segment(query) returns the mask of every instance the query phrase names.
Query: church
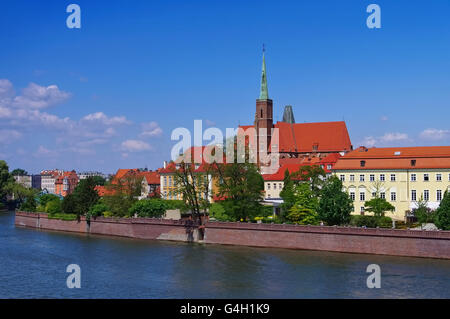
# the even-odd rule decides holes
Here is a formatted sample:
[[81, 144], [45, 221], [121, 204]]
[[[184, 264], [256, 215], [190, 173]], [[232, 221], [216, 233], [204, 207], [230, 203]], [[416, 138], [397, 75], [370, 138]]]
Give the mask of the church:
[[[341, 156], [353, 149], [345, 122], [343, 121], [326, 122], [304, 123], [295, 123], [292, 107], [289, 105], [284, 108], [283, 120], [276, 123], [273, 122], [273, 101], [269, 98], [267, 80], [265, 57], [263, 52], [261, 83], [260, 95], [256, 102], [256, 108], [255, 117], [253, 125], [238, 126], [244, 130], [255, 127], [257, 134], [257, 146], [260, 138], [267, 138], [268, 152], [270, 153], [273, 129], [278, 129], [279, 135], [279, 143], [280, 165], [290, 163], [294, 164], [306, 158], [317, 158], [321, 159], [331, 154], [340, 154]], [[259, 128], [267, 129], [267, 136], [258, 136]]]

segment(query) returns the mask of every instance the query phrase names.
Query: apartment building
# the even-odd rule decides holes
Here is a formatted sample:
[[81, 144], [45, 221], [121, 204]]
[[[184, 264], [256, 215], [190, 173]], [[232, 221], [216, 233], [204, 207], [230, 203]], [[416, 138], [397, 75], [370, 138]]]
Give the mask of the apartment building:
[[450, 187], [450, 146], [444, 146], [440, 147], [409, 147], [387, 148], [369, 148], [361, 147], [340, 158], [334, 166], [333, 171], [343, 183], [344, 187], [354, 202], [354, 214], [365, 214], [364, 203], [372, 198], [378, 193], [380, 197], [384, 198], [395, 207], [395, 211], [385, 214], [394, 219], [403, 220], [417, 207], [418, 201], [422, 199], [427, 202], [427, 206], [432, 209], [437, 209], [445, 193]]

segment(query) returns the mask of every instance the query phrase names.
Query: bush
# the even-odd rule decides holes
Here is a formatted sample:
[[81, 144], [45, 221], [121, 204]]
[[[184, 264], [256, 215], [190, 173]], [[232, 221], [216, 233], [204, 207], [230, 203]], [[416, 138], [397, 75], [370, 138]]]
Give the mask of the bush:
[[209, 209], [209, 216], [219, 221], [230, 221], [232, 220], [231, 217], [226, 214], [225, 211], [224, 207], [219, 203], [212, 203]]
[[381, 228], [392, 228], [392, 218], [385, 216], [381, 217], [379, 217], [377, 221], [377, 225]]
[[41, 206], [46, 207], [47, 203], [54, 200], [58, 200], [59, 202], [60, 198], [56, 195], [52, 194], [42, 194], [38, 199], [39, 205], [43, 205]]
[[165, 201], [161, 199], [153, 198], [155, 199], [145, 199], [135, 202], [131, 207], [128, 212], [130, 216], [136, 215], [139, 217], [159, 217], [163, 216], [167, 208]]
[[184, 201], [182, 200], [163, 200], [166, 205], [168, 210], [177, 209], [178, 209], [182, 212], [184, 212], [188, 211], [188, 209]]
[[48, 214], [53, 215], [57, 214], [62, 213], [61, 200], [60, 202], [59, 197], [57, 200], [53, 200], [48, 202], [46, 205], [46, 206], [45, 210]]
[[35, 196], [28, 196], [25, 200], [21, 205], [19, 209], [22, 211], [35, 212], [36, 210], [36, 201], [34, 197]]
[[68, 221], [72, 221], [77, 219], [77, 216], [78, 215], [74, 214], [56, 213], [54, 214], [49, 214], [48, 217], [50, 219], [58, 219]]
[[105, 217], [109, 217], [107, 218], [112, 217], [114, 216], [112, 212], [108, 211], [104, 211], [106, 212], [103, 212], [103, 216]]
[[378, 225], [377, 219], [375, 216], [359, 215], [352, 215], [351, 217], [350, 224], [353, 226], [361, 227], [365, 226], [369, 228], [376, 228]]
[[104, 215], [104, 212], [108, 211], [109, 207], [106, 204], [102, 203], [98, 203], [91, 207], [88, 214], [93, 217], [96, 217]]

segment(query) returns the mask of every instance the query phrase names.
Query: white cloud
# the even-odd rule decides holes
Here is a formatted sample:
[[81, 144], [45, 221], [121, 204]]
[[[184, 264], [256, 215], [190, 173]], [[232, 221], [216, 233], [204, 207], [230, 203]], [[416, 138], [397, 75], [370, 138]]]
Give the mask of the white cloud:
[[7, 79], [0, 79], [0, 98], [10, 97], [13, 96], [14, 92], [12, 83]]
[[157, 122], [152, 121], [152, 122], [142, 124], [142, 133], [139, 135], [142, 137], [150, 137], [161, 136], [163, 132], [161, 128], [159, 126]]
[[57, 85], [52, 85], [45, 87], [34, 83], [30, 83], [27, 87], [22, 90], [22, 95], [16, 96], [12, 101], [12, 105], [15, 107], [24, 108], [39, 109], [46, 108], [53, 105], [60, 103], [68, 99], [71, 95], [70, 93], [60, 90]]
[[450, 138], [450, 130], [445, 130], [432, 128], [428, 128], [421, 132], [419, 136], [423, 139], [432, 140], [436, 140], [434, 141]]
[[97, 112], [95, 113], [89, 114], [82, 118], [82, 121], [91, 122], [98, 122], [107, 125], [128, 124], [132, 123], [128, 120], [127, 120], [125, 116], [121, 116], [109, 117], [105, 114], [102, 112]]
[[122, 150], [132, 152], [137, 152], [149, 150], [151, 149], [151, 146], [147, 143], [143, 141], [137, 140], [127, 140], [123, 142], [122, 142], [121, 146]]
[[396, 132], [394, 133], [386, 133], [382, 136], [377, 137], [371, 136], [365, 137], [361, 145], [363, 145], [367, 147], [380, 146], [394, 146], [391, 144], [396, 144], [404, 142], [408, 142], [411, 140], [408, 135], [409, 134]]
[[41, 145], [40, 145], [38, 149], [34, 154], [37, 157], [54, 157], [58, 155], [58, 154], [56, 151], [50, 150], [45, 147]]
[[385, 116], [381, 116], [380, 120], [383, 121], [387, 121], [388, 119], [388, 117], [384, 115]]

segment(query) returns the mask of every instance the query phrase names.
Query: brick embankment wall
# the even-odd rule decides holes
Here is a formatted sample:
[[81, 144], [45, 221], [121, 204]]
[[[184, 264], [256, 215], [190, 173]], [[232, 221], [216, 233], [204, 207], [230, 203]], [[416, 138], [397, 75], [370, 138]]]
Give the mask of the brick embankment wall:
[[[205, 226], [205, 231], [204, 243], [299, 249], [372, 254], [450, 259], [450, 231], [428, 231], [381, 229], [366, 229], [350, 227], [306, 226], [271, 224], [238, 223], [224, 222], [208, 222]], [[187, 241], [198, 241], [198, 231], [196, 227], [191, 227], [182, 220], [169, 220], [149, 218], [98, 218], [87, 223], [83, 216], [80, 222], [48, 219], [47, 214], [20, 212], [16, 212], [15, 225], [43, 229], [91, 234], [117, 236], [144, 239]]]
[[384, 229], [367, 229], [348, 227], [309, 226], [292, 225], [210, 222], [206, 224], [205, 242], [207, 243], [251, 246], [332, 251], [337, 252], [359, 253], [404, 256], [440, 258], [450, 259], [450, 231], [428, 231]]
[[170, 220], [147, 218], [108, 218], [100, 217], [92, 220], [88, 223], [84, 217], [81, 217], [80, 222], [76, 221], [66, 221], [54, 219], [48, 219], [47, 214], [41, 213], [15, 212], [15, 225], [20, 226], [51, 230], [91, 234], [115, 236], [145, 239], [154, 239], [184, 241], [198, 241], [198, 233], [196, 227], [190, 227], [185, 221], [177, 220]]

